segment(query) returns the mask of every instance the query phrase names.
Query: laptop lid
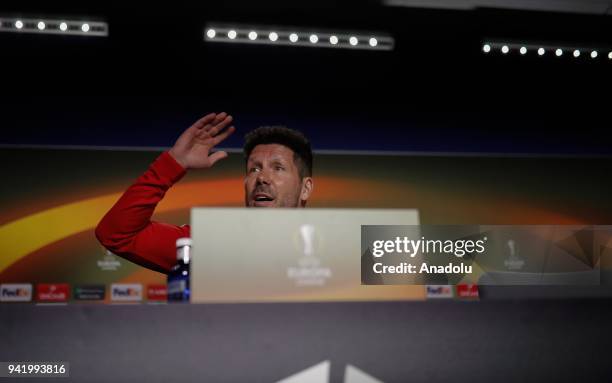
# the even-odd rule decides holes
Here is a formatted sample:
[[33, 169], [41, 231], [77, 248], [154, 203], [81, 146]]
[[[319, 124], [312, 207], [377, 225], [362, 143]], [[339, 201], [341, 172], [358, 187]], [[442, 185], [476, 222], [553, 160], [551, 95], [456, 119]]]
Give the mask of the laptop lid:
[[423, 286], [373, 286], [361, 285], [361, 225], [419, 225], [418, 211], [413, 209], [317, 209], [193, 208], [191, 212], [191, 232], [193, 243], [191, 270], [191, 301], [195, 303], [228, 302], [255, 302], [401, 300], [425, 299]]

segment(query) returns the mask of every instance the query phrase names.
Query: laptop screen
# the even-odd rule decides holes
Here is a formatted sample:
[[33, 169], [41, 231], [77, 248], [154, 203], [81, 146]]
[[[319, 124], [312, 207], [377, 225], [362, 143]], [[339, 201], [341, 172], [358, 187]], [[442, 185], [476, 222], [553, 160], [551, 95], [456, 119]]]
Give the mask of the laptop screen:
[[193, 257], [191, 266], [192, 302], [198, 303], [209, 302], [336, 301], [375, 300], [412, 300], [425, 298], [423, 286], [361, 286], [361, 225], [419, 225], [418, 210], [406, 209], [255, 209], [237, 208], [194, 208], [191, 213], [193, 248]]

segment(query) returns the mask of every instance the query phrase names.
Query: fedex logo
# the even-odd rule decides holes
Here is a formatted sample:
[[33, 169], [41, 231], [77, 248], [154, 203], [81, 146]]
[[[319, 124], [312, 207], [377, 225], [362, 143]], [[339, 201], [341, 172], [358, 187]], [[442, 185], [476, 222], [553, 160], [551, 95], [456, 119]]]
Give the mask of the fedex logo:
[[453, 291], [452, 286], [448, 285], [427, 285], [426, 289], [427, 297], [430, 298], [452, 298], [453, 296]]
[[0, 287], [0, 301], [5, 302], [27, 302], [31, 301], [32, 297], [32, 284], [2, 284]]
[[111, 284], [111, 300], [114, 301], [128, 301], [126, 302], [141, 301], [142, 299], [142, 284]]

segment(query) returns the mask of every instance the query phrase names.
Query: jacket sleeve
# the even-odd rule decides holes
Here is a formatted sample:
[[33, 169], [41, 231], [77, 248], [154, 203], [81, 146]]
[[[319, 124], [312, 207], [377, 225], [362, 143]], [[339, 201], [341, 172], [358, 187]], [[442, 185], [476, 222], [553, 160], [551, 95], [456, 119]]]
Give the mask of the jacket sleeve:
[[134, 184], [129, 187], [115, 204], [100, 221], [95, 231], [96, 237], [103, 246], [115, 254], [147, 268], [162, 272], [167, 274], [176, 261], [176, 252], [175, 247], [176, 239], [190, 236], [190, 229], [188, 225], [178, 226], [151, 221], [152, 215], [157, 205], [162, 199], [169, 188], [183, 177], [186, 172], [184, 168], [174, 160], [168, 152], [163, 152], [153, 163], [146, 172], [139, 177]]

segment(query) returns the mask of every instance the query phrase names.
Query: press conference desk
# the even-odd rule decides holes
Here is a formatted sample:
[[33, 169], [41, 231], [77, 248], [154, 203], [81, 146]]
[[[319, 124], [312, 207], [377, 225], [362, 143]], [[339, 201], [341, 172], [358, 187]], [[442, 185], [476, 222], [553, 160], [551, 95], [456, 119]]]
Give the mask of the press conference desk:
[[346, 365], [351, 365], [384, 382], [480, 382], [609, 381], [612, 377], [609, 353], [612, 346], [612, 300], [608, 299], [573, 300], [465, 302], [443, 301], [411, 302], [205, 305], [136, 305], [126, 306], [69, 305], [65, 306], [0, 305], [0, 361], [65, 361], [70, 363], [70, 377], [56, 381], [115, 382], [275, 382], [324, 361], [331, 362], [331, 382], [343, 382]]

